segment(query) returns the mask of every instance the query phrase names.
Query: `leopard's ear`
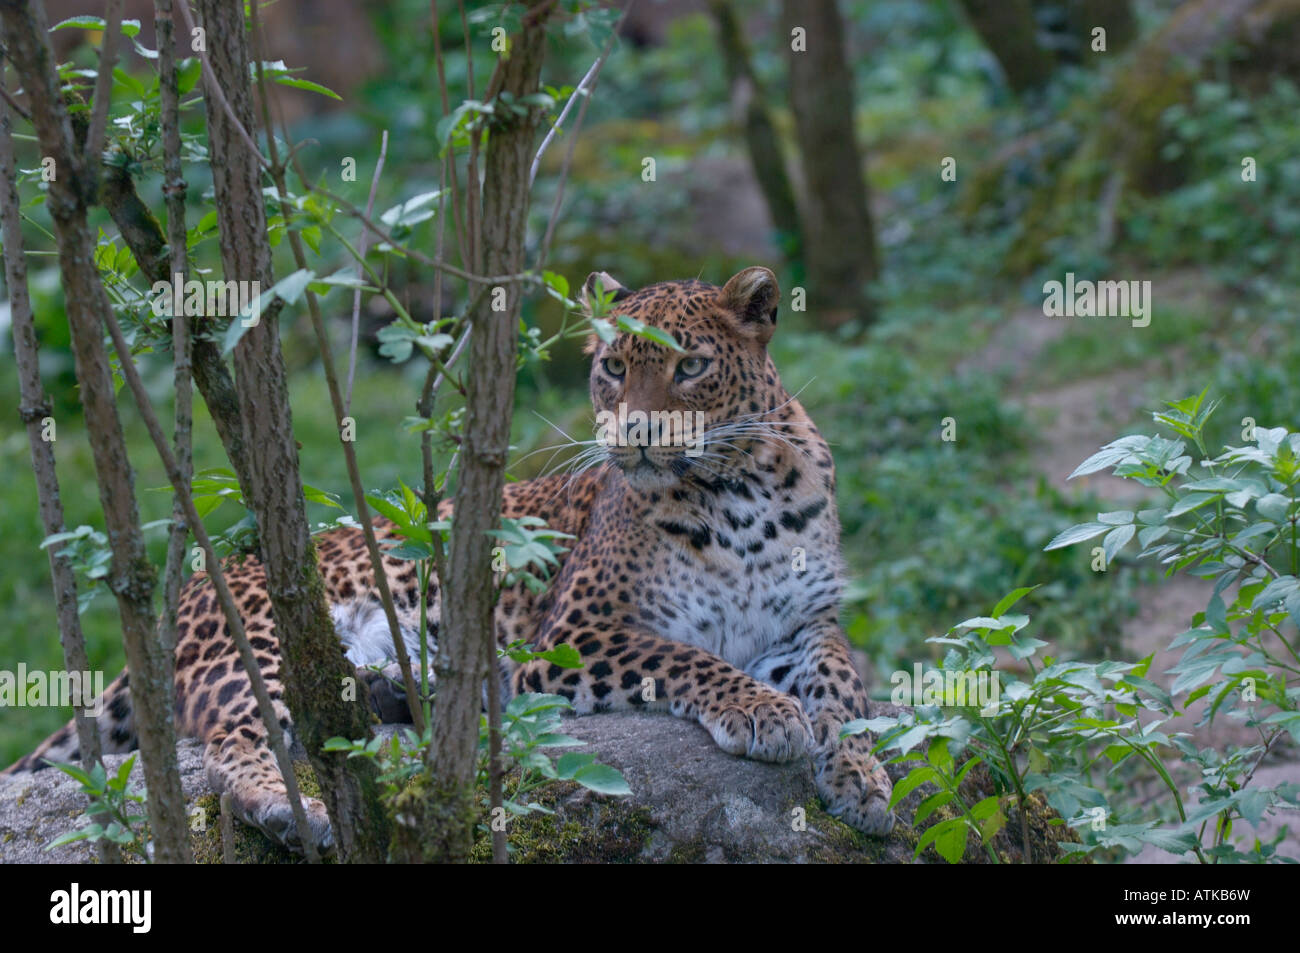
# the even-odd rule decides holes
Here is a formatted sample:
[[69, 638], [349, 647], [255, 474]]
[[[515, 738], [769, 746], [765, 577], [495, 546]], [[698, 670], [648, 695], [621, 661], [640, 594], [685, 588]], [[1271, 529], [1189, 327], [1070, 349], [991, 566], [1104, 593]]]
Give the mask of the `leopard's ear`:
[[580, 301], [584, 313], [591, 315], [594, 309], [595, 292], [598, 284], [605, 294], [613, 292], [613, 301], [618, 301], [633, 293], [606, 272], [593, 272], [588, 276], [581, 289]]
[[733, 276], [722, 289], [722, 296], [725, 306], [732, 311], [737, 320], [737, 329], [743, 334], [754, 338], [761, 344], [767, 344], [775, 330], [780, 293], [776, 277], [770, 269], [760, 266], [755, 266], [746, 269]]

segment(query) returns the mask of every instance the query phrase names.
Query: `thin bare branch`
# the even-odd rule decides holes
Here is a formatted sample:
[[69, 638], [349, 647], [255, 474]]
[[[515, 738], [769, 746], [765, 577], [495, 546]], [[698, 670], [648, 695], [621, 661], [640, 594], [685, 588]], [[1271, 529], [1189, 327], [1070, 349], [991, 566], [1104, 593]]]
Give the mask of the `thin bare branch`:
[[[473, 268], [469, 231], [466, 229], [454, 149], [449, 138], [443, 162], [450, 178], [453, 212], [456, 223], [456, 236], [463, 265]], [[432, 26], [436, 68], [441, 107], [444, 116], [450, 115], [450, 107], [436, 0], [432, 4]], [[472, 90], [472, 72], [469, 86]]]
[[584, 96], [584, 103], [589, 100], [596, 84], [599, 73], [610, 53], [617, 38], [618, 32], [636, 0], [629, 0], [599, 56], [593, 63], [577, 86], [553, 125], [548, 131], [537, 151], [530, 168], [529, 182], [531, 187], [537, 175], [543, 155], [557, 135], [565, 120], [578, 98]]
[[108, 0], [106, 8], [105, 27], [102, 38], [91, 117], [84, 144], [85, 162], [92, 182], [98, 182], [99, 158], [103, 151], [108, 112], [111, 100], [111, 89], [121, 27], [123, 0]]
[[[362, 290], [358, 288], [354, 290], [348, 370], [344, 406], [345, 415], [349, 413], [353, 392], [357, 357]], [[372, 216], [379, 182], [385, 162], [388, 143], [388, 130], [382, 130], [381, 147], [371, 184], [366, 207], [366, 216]], [[359, 242], [359, 254], [364, 259], [369, 242], [370, 233], [363, 229]]]
[[0, 84], [0, 96], [9, 106], [13, 111], [26, 121], [31, 121], [31, 116], [29, 112], [16, 101], [5, 85]]
[[574, 154], [578, 135], [596, 87], [600, 70], [611, 52], [619, 31], [636, 0], [629, 0], [599, 56], [582, 79], [536, 153], [530, 171], [530, 188], [535, 179], [543, 154], [580, 94], [583, 98], [569, 140], [556, 188], [556, 193], [543, 238], [540, 244], [535, 269], [540, 272], [547, 257], [562, 206], [564, 193]]
[[[171, 281], [183, 281], [188, 270], [185, 213], [186, 184], [183, 178], [181, 155], [178, 76], [174, 52], [174, 24], [171, 0], [155, 0], [155, 25], [159, 52], [160, 116], [164, 153], [164, 194], [166, 205]], [[192, 344], [188, 317], [183, 308], [172, 319], [175, 403], [174, 445], [181, 476], [188, 487], [192, 477]], [[182, 502], [177, 497], [173, 504], [173, 525], [170, 532], [164, 575], [164, 608], [161, 634], [165, 645], [174, 648], [183, 563], [188, 535]]]
[[365, 225], [374, 236], [400, 250], [402, 254], [429, 268], [438, 270], [470, 283], [486, 286], [517, 283], [533, 279], [532, 275], [526, 272], [509, 275], [479, 275], [426, 255], [414, 249], [404, 246], [362, 210], [346, 199], [318, 185], [312, 184], [300, 169], [295, 168], [304, 188], [330, 200], [345, 212]]

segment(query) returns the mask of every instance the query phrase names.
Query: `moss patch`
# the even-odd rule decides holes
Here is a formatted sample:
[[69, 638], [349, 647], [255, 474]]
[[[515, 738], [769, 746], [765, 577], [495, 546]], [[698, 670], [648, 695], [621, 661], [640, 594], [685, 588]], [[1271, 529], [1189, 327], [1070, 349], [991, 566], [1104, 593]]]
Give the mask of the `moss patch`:
[[803, 804], [808, 830], [816, 832], [821, 837], [818, 843], [809, 853], [810, 860], [819, 863], [883, 863], [889, 860], [888, 852], [891, 842], [901, 839], [908, 843], [909, 854], [914, 847], [917, 835], [910, 827], [897, 826], [888, 838], [871, 837], [853, 828], [826, 812], [819, 799], [814, 797]]
[[[654, 827], [648, 807], [632, 807], [622, 798], [592, 796], [585, 809], [571, 810], [563, 818], [539, 812], [512, 818], [507, 827], [511, 863], [629, 863], [639, 861]], [[548, 786], [537, 794], [536, 801], [552, 811], [563, 800], [581, 789], [575, 782], [561, 782]], [[471, 854], [471, 862], [491, 862], [491, 839], [485, 832], [477, 839]]]

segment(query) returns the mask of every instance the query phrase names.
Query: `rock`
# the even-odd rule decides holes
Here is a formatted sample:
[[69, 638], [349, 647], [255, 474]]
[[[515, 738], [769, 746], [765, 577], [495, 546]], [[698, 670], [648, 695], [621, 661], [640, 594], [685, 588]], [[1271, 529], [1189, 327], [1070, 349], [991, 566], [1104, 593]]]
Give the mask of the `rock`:
[[[39, 772], [0, 778], [0, 864], [25, 863], [85, 863], [95, 860], [95, 848], [82, 841], [47, 851], [45, 846], [61, 835], [84, 825], [83, 813], [88, 803], [75, 780], [58, 770], [46, 769]], [[203, 746], [197, 741], [187, 739], [178, 745], [178, 765], [184, 794], [190, 804], [211, 793], [202, 764]], [[131, 775], [132, 789], [143, 789], [143, 770], [136, 752], [136, 762]], [[130, 755], [114, 755], [105, 757], [105, 764], [111, 775]]]
[[[911, 863], [918, 834], [907, 822], [919, 801], [933, 791], [927, 785], [904, 800], [894, 833], [884, 840], [865, 837], [825, 813], [816, 798], [811, 767], [806, 761], [774, 766], [727, 755], [694, 723], [660, 714], [622, 713], [566, 719], [564, 730], [587, 743], [599, 760], [621, 770], [633, 791], [632, 797], [598, 796], [570, 782], [549, 785], [535, 792], [536, 799], [556, 812], [554, 816], [537, 813], [511, 821], [510, 836], [515, 862], [794, 862]], [[94, 860], [94, 850], [80, 842], [47, 852], [43, 847], [63, 832], [80, 825], [85, 803], [74, 781], [58, 771], [0, 779], [0, 863], [82, 863]], [[199, 743], [187, 739], [178, 747], [182, 786], [203, 829], [193, 834], [196, 860], [221, 863], [217, 799], [205, 781]], [[1035, 861], [1057, 857], [1056, 841], [1071, 838], [1068, 827], [1047, 824], [1054, 815], [1039, 802], [1029, 814]], [[298, 859], [237, 822], [236, 854], [243, 862], [292, 862]], [[993, 844], [1001, 859], [1020, 860], [1019, 818], [1013, 816], [1006, 828], [1018, 832], [1014, 839], [1000, 832]], [[988, 861], [971, 839], [964, 862]], [[315, 782], [304, 762], [297, 773], [310, 794]], [[968, 783], [988, 785], [978, 769], [971, 773]], [[919, 858], [924, 862], [943, 862], [928, 848]], [[105, 758], [110, 770], [121, 764], [125, 756]], [[889, 771], [897, 782], [906, 769], [892, 765]], [[485, 859], [489, 845], [479, 844], [474, 856]], [[877, 706], [872, 714], [888, 713], [890, 706]], [[131, 778], [139, 784], [141, 771], [137, 764]]]

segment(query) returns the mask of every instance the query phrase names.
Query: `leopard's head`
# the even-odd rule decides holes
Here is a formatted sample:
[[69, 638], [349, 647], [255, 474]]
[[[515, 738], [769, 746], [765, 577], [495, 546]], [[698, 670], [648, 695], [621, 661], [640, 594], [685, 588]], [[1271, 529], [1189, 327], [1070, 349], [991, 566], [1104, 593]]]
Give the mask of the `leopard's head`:
[[[586, 349], [593, 357], [590, 388], [597, 425], [597, 438], [634, 488], [648, 491], [670, 487], [684, 480], [726, 478], [760, 433], [766, 415], [786, 397], [765, 348], [775, 329], [780, 291], [774, 274], [765, 267], [751, 267], [735, 275], [722, 287], [691, 280], [664, 282], [631, 292], [605, 273], [593, 273], [584, 284], [583, 299], [590, 314], [599, 289], [606, 300], [604, 319], [611, 325], [605, 339], [593, 334]], [[637, 331], [641, 325], [671, 334], [680, 351]]]

